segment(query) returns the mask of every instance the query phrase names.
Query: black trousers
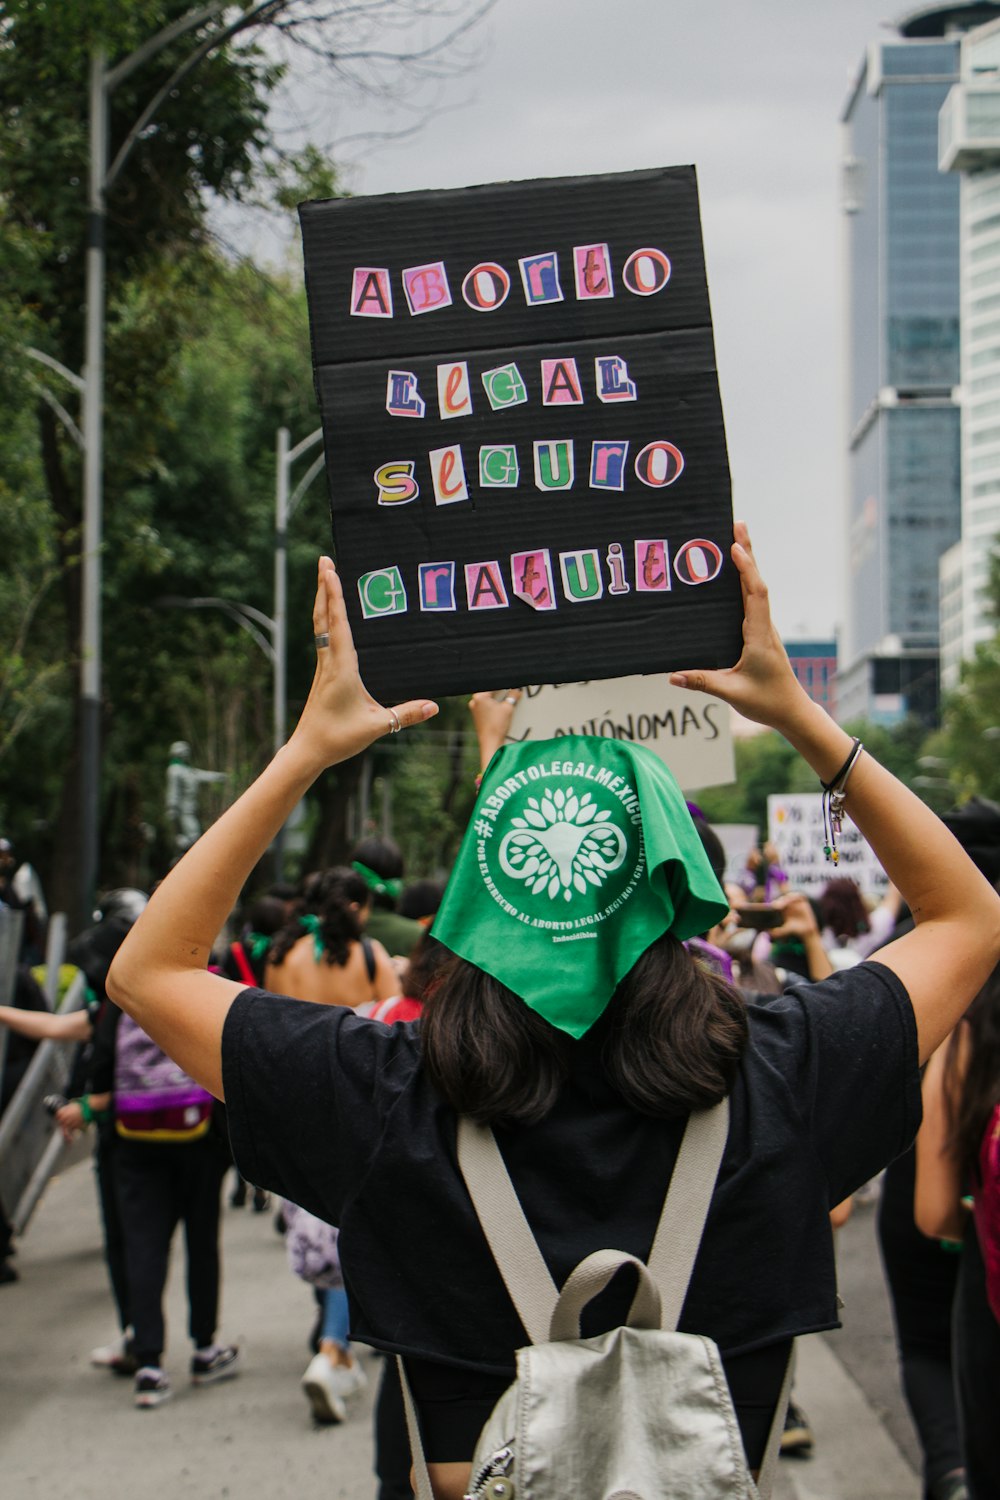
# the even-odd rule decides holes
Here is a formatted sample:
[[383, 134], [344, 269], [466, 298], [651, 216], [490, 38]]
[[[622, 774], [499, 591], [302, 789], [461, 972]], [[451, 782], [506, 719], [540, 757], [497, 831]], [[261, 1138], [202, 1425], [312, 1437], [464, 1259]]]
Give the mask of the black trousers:
[[913, 1217], [915, 1154], [912, 1148], [887, 1168], [878, 1215], [879, 1242], [893, 1311], [902, 1387], [924, 1455], [924, 1479], [926, 1487], [963, 1466], [952, 1367], [951, 1334], [952, 1307], [961, 1256], [944, 1250], [917, 1230]]
[[94, 1157], [94, 1163], [103, 1232], [106, 1263], [122, 1332], [132, 1323], [124, 1238], [114, 1168], [119, 1140], [112, 1125], [100, 1125]]
[[379, 1481], [378, 1500], [413, 1500], [410, 1480], [411, 1456], [401, 1388], [395, 1355], [387, 1354], [382, 1361], [383, 1368], [375, 1412], [374, 1432], [375, 1440], [375, 1470]]
[[220, 1276], [219, 1225], [221, 1184], [229, 1159], [218, 1141], [209, 1136], [192, 1143], [140, 1143], [122, 1139], [116, 1147], [115, 1172], [123, 1231], [136, 1356], [141, 1365], [158, 1366], [165, 1343], [163, 1297], [173, 1233], [181, 1221], [185, 1231], [189, 1333], [197, 1349], [212, 1344], [217, 1322]]
[[1000, 1491], [1000, 1327], [993, 1315], [986, 1297], [984, 1264], [974, 1225], [970, 1220], [962, 1254], [954, 1307], [954, 1359], [962, 1442], [965, 1455], [967, 1483], [972, 1500], [997, 1500]]

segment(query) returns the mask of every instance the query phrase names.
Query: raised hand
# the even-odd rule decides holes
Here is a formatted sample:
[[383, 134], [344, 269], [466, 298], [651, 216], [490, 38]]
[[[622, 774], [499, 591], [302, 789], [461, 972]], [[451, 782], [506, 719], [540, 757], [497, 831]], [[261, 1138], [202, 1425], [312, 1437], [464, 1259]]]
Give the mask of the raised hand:
[[345, 608], [341, 583], [330, 557], [319, 558], [317, 589], [313, 610], [313, 625], [317, 651], [317, 663], [312, 688], [291, 742], [309, 747], [310, 753], [326, 767], [352, 757], [384, 735], [425, 721], [438, 713], [437, 703], [419, 699], [400, 703], [391, 708], [383, 707], [369, 694], [360, 677], [358, 661]]
[[739, 661], [730, 669], [673, 672], [670, 677], [672, 684], [709, 693], [732, 705], [746, 718], [780, 729], [790, 720], [806, 695], [794, 676], [779, 636], [771, 620], [768, 593], [755, 562], [745, 522], [735, 522], [731, 555], [740, 577], [744, 611], [743, 648]]
[[480, 750], [481, 770], [485, 769], [496, 750], [504, 744], [508, 735], [516, 705], [522, 695], [520, 689], [511, 689], [505, 693], [480, 692], [473, 694], [468, 704], [476, 732]]

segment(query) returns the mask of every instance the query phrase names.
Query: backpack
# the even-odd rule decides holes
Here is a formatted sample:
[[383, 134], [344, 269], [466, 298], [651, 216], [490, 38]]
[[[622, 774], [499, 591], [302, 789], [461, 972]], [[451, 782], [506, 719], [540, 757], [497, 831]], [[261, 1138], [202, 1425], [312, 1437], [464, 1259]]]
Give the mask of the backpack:
[[297, 1276], [317, 1288], [326, 1290], [342, 1287], [344, 1283], [340, 1265], [338, 1245], [339, 1230], [286, 1199], [281, 1210], [286, 1225], [285, 1240], [290, 1267]]
[[148, 1142], [190, 1142], [205, 1136], [210, 1129], [214, 1104], [214, 1098], [194, 1081], [124, 1012], [119, 1019], [116, 1033], [113, 1101], [116, 1133], [125, 1138]]
[[1000, 1104], [996, 1104], [992, 1112], [982, 1140], [979, 1158], [981, 1184], [974, 1196], [974, 1218], [984, 1264], [987, 1298], [994, 1317], [1000, 1324]]
[[[492, 1412], [477, 1442], [466, 1500], [708, 1500], [749, 1500], [770, 1495], [791, 1380], [790, 1359], [757, 1485], [748, 1471], [738, 1423], [717, 1347], [711, 1339], [676, 1332], [728, 1133], [728, 1099], [711, 1109], [691, 1114], [676, 1163], [647, 1265], [621, 1250], [600, 1250], [584, 1258], [557, 1292], [520, 1206], [492, 1131], [461, 1118], [458, 1135], [458, 1162], [491, 1250], [532, 1344], [517, 1351], [517, 1375]], [[639, 1281], [626, 1325], [593, 1338], [580, 1338], [580, 1313], [626, 1264], [635, 1267]], [[419, 1500], [433, 1500], [413, 1404], [401, 1360], [400, 1371]]]

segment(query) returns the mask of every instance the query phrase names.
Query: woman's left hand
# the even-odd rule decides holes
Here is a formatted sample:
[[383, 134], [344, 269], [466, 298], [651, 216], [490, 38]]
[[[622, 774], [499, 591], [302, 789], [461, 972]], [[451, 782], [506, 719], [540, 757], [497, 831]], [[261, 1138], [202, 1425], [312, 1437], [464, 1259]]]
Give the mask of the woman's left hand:
[[369, 694], [360, 678], [358, 661], [346, 613], [341, 584], [330, 557], [319, 558], [317, 590], [313, 611], [313, 623], [317, 649], [317, 666], [308, 699], [291, 741], [305, 748], [326, 767], [355, 756], [383, 735], [426, 721], [438, 713], [437, 703], [419, 699], [400, 703], [391, 708], [381, 706]]

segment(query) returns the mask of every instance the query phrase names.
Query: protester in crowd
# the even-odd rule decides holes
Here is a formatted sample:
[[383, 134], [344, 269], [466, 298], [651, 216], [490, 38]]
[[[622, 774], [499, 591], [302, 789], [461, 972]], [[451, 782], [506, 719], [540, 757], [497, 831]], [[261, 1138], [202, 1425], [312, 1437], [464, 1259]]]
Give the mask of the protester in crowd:
[[747, 855], [744, 868], [739, 877], [739, 884], [747, 900], [755, 902], [770, 902], [777, 896], [786, 892], [788, 888], [788, 877], [780, 865], [780, 859], [776, 846], [767, 841], [762, 848], [754, 846]]
[[407, 960], [423, 932], [419, 921], [398, 914], [397, 904], [403, 889], [404, 862], [398, 845], [389, 837], [371, 836], [358, 843], [351, 854], [351, 866], [363, 879], [371, 894], [371, 905], [366, 925], [369, 937], [382, 943], [393, 959]]
[[419, 1019], [423, 1011], [425, 1001], [437, 975], [450, 957], [448, 950], [426, 931], [414, 951], [408, 967], [402, 994], [377, 1004], [370, 1013], [372, 1019], [391, 1024]]
[[301, 1384], [315, 1419], [320, 1424], [339, 1424], [347, 1419], [347, 1401], [365, 1389], [367, 1378], [350, 1345], [348, 1303], [338, 1253], [339, 1231], [286, 1199], [282, 1206], [286, 1246], [290, 1265], [295, 1274], [312, 1286], [320, 1306], [320, 1319], [316, 1337], [316, 1351], [302, 1378]]
[[[961, 1448], [952, 1354], [952, 1318], [960, 1261], [953, 1248], [921, 1233], [914, 1220], [915, 1152], [912, 1146], [889, 1164], [883, 1176], [877, 1219], [878, 1240], [891, 1302], [903, 1391], [922, 1450], [925, 1500], [965, 1500], [964, 1462]], [[1000, 807], [975, 797], [966, 804], [942, 815], [942, 821], [991, 885], [1000, 880]], [[894, 938], [912, 932], [915, 921], [904, 905], [894, 929]]]
[[[165, 1346], [163, 1300], [172, 1240], [178, 1224], [184, 1223], [192, 1385], [203, 1386], [238, 1374], [239, 1348], [216, 1342], [221, 1271], [219, 1235], [220, 1190], [231, 1159], [225, 1134], [224, 1115], [210, 1094], [179, 1068], [133, 1020], [108, 1001], [97, 1022], [90, 1076], [89, 1110], [106, 1115], [114, 1131], [112, 1170], [119, 1211], [132, 1327], [125, 1353], [135, 1374], [134, 1403], [140, 1409], [156, 1407], [169, 1398], [173, 1389], [161, 1362]], [[75, 1103], [60, 1112], [60, 1123], [69, 1130], [84, 1123], [68, 1116]]]
[[[1000, 1430], [997, 1423], [997, 1396], [1000, 1391], [1000, 1045], [1000, 968], [996, 969], [966, 1015], [932, 1059], [924, 1079], [924, 1119], [917, 1139], [915, 1208], [917, 1225], [926, 1234], [961, 1248], [953, 1313], [955, 1377], [967, 1488], [971, 1500], [994, 1500], [1000, 1493]], [[970, 1191], [975, 1212], [970, 1213], [964, 1194]]]
[[[15, 972], [11, 1006], [0, 1006], [0, 1026], [6, 1025], [11, 1032], [5, 1049], [0, 1048], [3, 1064], [0, 1076], [0, 1120], [31, 1063], [38, 1040], [44, 1036], [44, 1029], [35, 1029], [34, 1020], [51, 1017], [44, 994], [27, 967], [19, 965]], [[14, 1231], [0, 1203], [0, 1286], [18, 1281], [18, 1274], [12, 1263]]]
[[888, 940], [895, 926], [901, 907], [900, 893], [890, 883], [881, 901], [870, 911], [855, 880], [848, 877], [837, 877], [827, 882], [818, 900], [818, 906], [823, 940], [835, 968], [848, 967], [866, 958]]
[[406, 885], [398, 900], [398, 913], [400, 917], [418, 922], [425, 930], [430, 926], [443, 898], [446, 882], [432, 879], [422, 879]]
[[103, 895], [94, 923], [72, 939], [67, 950], [68, 961], [83, 973], [86, 983], [84, 1006], [71, 1012], [50, 1013], [43, 1003], [31, 1012], [0, 1009], [0, 1022], [27, 1039], [83, 1044], [71, 1074], [69, 1091], [72, 1096], [56, 1113], [56, 1122], [68, 1140], [92, 1124], [97, 1128], [94, 1161], [106, 1265], [119, 1323], [119, 1337], [91, 1351], [90, 1363], [121, 1375], [132, 1376], [136, 1368], [131, 1349], [131, 1314], [124, 1244], [114, 1171], [116, 1137], [110, 1111], [94, 1110], [86, 1084], [91, 1060], [89, 1049], [108, 1003], [105, 986], [109, 966], [130, 927], [147, 902], [146, 893], [134, 888], [116, 888]]
[[311, 876], [304, 883], [303, 910], [275, 934], [268, 951], [265, 971], [267, 988], [294, 998], [354, 1009], [370, 1006], [400, 994], [400, 982], [384, 947], [364, 931], [370, 901], [369, 886], [352, 868], [335, 867]]
[[23, 912], [23, 925], [18, 960], [29, 966], [43, 962], [48, 912], [41, 880], [34, 868], [26, 861], [19, 864], [11, 840], [0, 836], [0, 906]]
[[[438, 1497], [462, 1496], [478, 1429], [507, 1382], [525, 1334], [477, 1222], [455, 1163], [456, 1114], [495, 1125], [510, 1172], [557, 1285], [587, 1252], [609, 1243], [645, 1257], [688, 1113], [731, 1097], [728, 1143], [680, 1325], [719, 1344], [751, 1468], [759, 1467], [794, 1335], [838, 1324], [828, 1211], [907, 1145], [920, 1117], [918, 1061], [936, 1049], [1000, 957], [1000, 900], [932, 814], [808, 698], [790, 670], [742, 524], [730, 555], [744, 591], [744, 648], [735, 668], [673, 674], [675, 684], [709, 692], [785, 735], [822, 781], [832, 784], [915, 914], [916, 931], [881, 951], [880, 959], [752, 1007], [688, 956], [680, 940], [711, 927], [728, 908], [673, 779], [650, 753], [624, 742], [581, 738], [506, 747], [489, 768], [434, 931], [455, 955], [430, 996], [420, 1026], [383, 1027], [341, 1009], [297, 1004], [205, 973], [212, 942], [241, 885], [289, 813], [322, 770], [360, 752], [383, 734], [433, 716], [436, 706], [419, 699], [382, 709], [360, 683], [339, 581], [329, 560], [322, 560], [314, 610], [317, 674], [297, 731], [256, 783], [200, 840], [163, 884], [116, 959], [111, 993], [202, 1085], [227, 1098], [233, 1143], [245, 1172], [343, 1229], [341, 1250], [355, 1337], [404, 1356]], [[496, 791], [516, 768], [529, 781], [571, 751], [587, 786], [606, 772], [632, 789], [644, 847], [633, 892], [591, 940], [556, 949], [494, 902], [478, 871], [476, 841], [507, 804]], [[551, 901], [579, 887], [567, 842], [546, 833], [550, 853], [535, 855], [530, 834], [517, 847], [517, 875]], [[632, 814], [609, 792], [607, 832], [594, 832], [595, 850], [639, 847]], [[604, 1327], [623, 1323], [630, 1291], [610, 1287], [600, 1309]], [[589, 820], [589, 807], [560, 788], [561, 806], [530, 809], [550, 831], [568, 804]], [[586, 856], [598, 885], [609, 858]]]
[[[274, 937], [289, 919], [295, 891], [289, 886], [287, 897], [273, 891], [257, 898], [250, 904], [238, 938], [228, 944], [221, 958], [219, 969], [226, 977], [252, 985], [263, 985], [268, 953]], [[234, 1166], [235, 1184], [228, 1200], [233, 1208], [244, 1208], [248, 1198], [248, 1186]], [[269, 1194], [254, 1186], [252, 1194], [252, 1208], [255, 1213], [265, 1213], [270, 1203]]]

